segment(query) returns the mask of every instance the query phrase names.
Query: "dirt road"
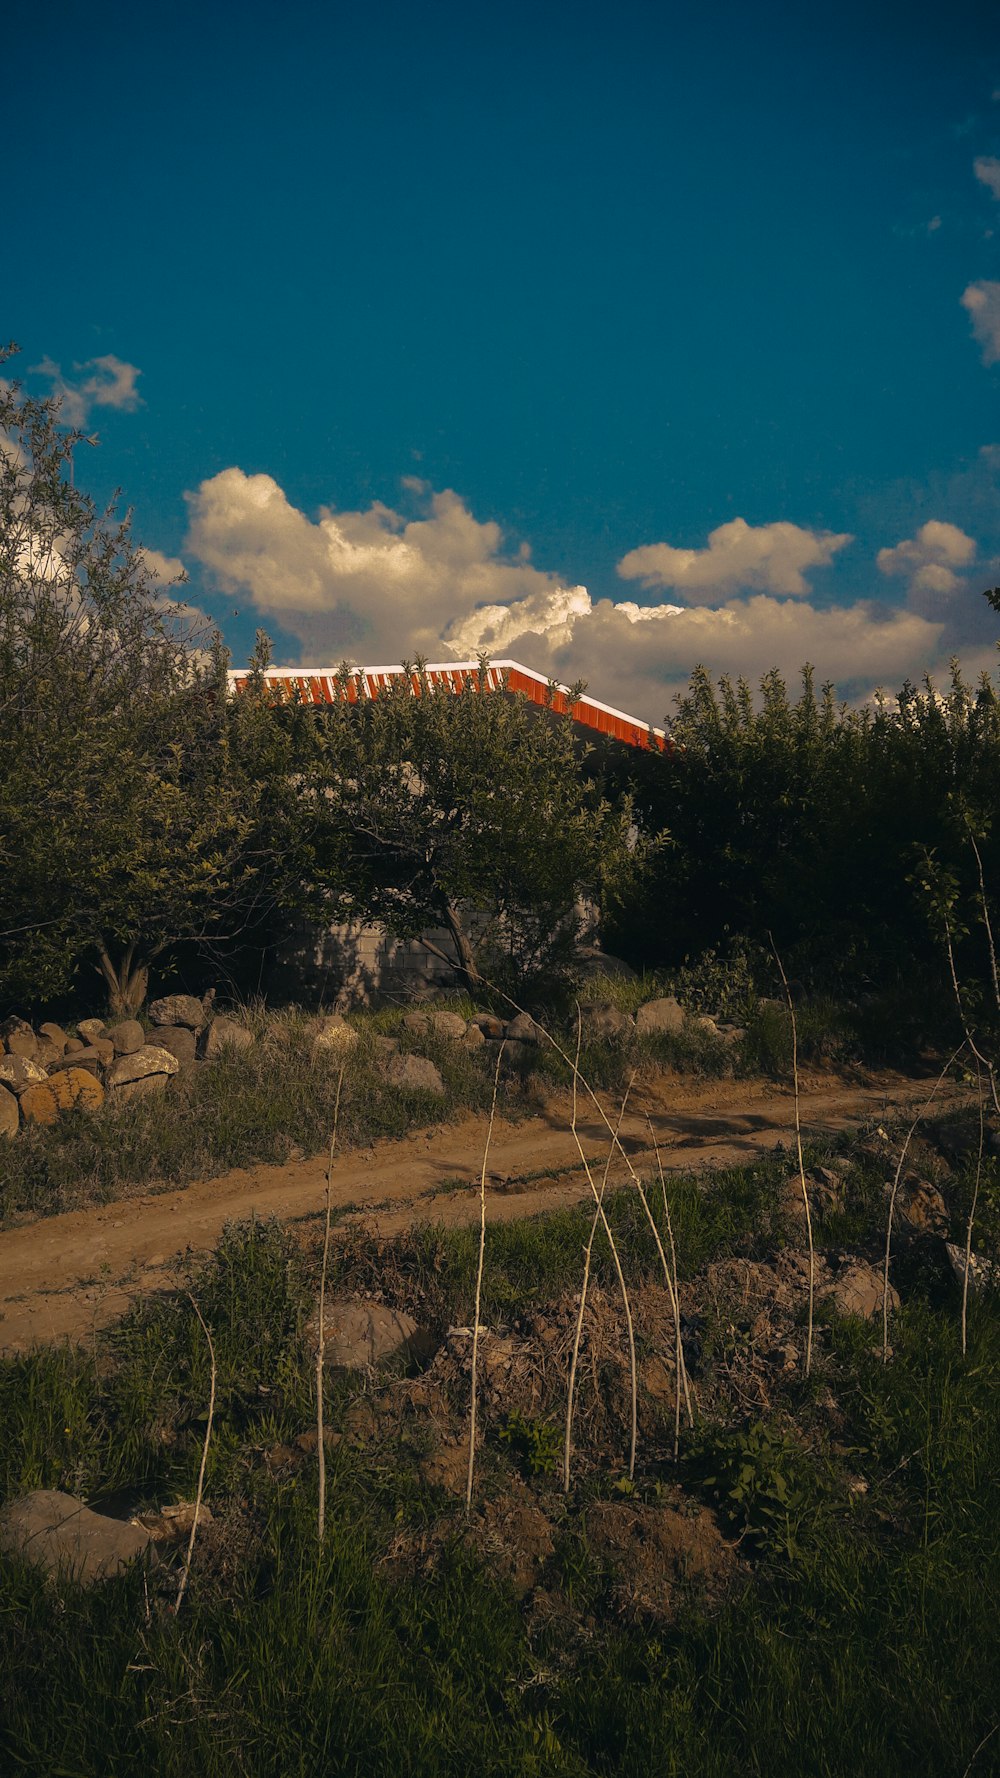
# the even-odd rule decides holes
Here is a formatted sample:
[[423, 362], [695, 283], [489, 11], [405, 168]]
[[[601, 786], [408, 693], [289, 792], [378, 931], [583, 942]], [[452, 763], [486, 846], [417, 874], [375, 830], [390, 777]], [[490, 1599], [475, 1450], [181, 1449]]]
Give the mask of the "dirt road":
[[[62, 1338], [83, 1339], [124, 1312], [136, 1296], [167, 1287], [176, 1280], [178, 1256], [212, 1248], [227, 1222], [254, 1216], [307, 1224], [322, 1215], [326, 1158], [320, 1157], [232, 1172], [221, 1177], [48, 1218], [0, 1234], [0, 1353]], [[636, 1085], [621, 1135], [629, 1154], [648, 1155], [650, 1118], [666, 1169], [682, 1173], [740, 1163], [795, 1136], [793, 1091], [768, 1081], [700, 1081], [665, 1075]], [[393, 1233], [420, 1219], [455, 1224], [476, 1218], [486, 1119], [470, 1119], [336, 1158], [332, 1176], [332, 1205], [340, 1221], [363, 1219], [381, 1233]], [[489, 1160], [488, 1216], [492, 1221], [527, 1216], [584, 1199], [590, 1192], [570, 1131], [568, 1097], [553, 1097], [542, 1114], [515, 1125], [497, 1122]], [[803, 1079], [801, 1112], [804, 1130], [832, 1135], [870, 1118], [924, 1103], [932, 1083], [885, 1072], [856, 1085], [827, 1075]], [[603, 1166], [608, 1147], [603, 1127], [593, 1107], [579, 1128], [585, 1151]]]

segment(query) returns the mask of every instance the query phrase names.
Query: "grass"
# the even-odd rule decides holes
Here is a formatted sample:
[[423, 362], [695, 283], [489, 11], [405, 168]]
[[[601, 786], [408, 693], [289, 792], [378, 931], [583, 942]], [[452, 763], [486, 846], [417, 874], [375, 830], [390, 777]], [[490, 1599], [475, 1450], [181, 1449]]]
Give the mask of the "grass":
[[[550, 1469], [545, 1412], [493, 1411], [479, 1474], [483, 1501], [533, 1489], [558, 1533], [540, 1583], [558, 1609], [540, 1615], [516, 1594], [487, 1550], [466, 1536], [464, 1511], [421, 1479], [426, 1435], [386, 1419], [377, 1437], [349, 1437], [352, 1414], [378, 1400], [378, 1381], [327, 1378], [327, 1423], [343, 1435], [328, 1455], [326, 1539], [316, 1545], [316, 1458], [290, 1465], [268, 1461], [315, 1421], [313, 1359], [303, 1331], [315, 1297], [318, 1257], [273, 1223], [233, 1227], [184, 1292], [147, 1301], [85, 1351], [48, 1347], [0, 1366], [0, 1497], [59, 1486], [119, 1510], [193, 1495], [204, 1440], [210, 1361], [194, 1303], [212, 1334], [219, 1377], [205, 1492], [215, 1520], [200, 1530], [182, 1615], [170, 1611], [177, 1573], [136, 1570], [89, 1592], [42, 1579], [21, 1560], [0, 1557], [0, 1769], [52, 1778], [149, 1772], [168, 1778], [314, 1778], [318, 1774], [516, 1775], [843, 1778], [858, 1771], [976, 1778], [1000, 1770], [1000, 1648], [994, 1631], [1000, 1572], [1000, 1303], [973, 1303], [968, 1356], [962, 1359], [954, 1294], [928, 1269], [912, 1266], [886, 1369], [871, 1325], [826, 1318], [812, 1381], [793, 1376], [767, 1414], [704, 1420], [681, 1465], [684, 1499], [711, 1502], [746, 1557], [739, 1579], [713, 1607], [692, 1586], [672, 1623], [621, 1615], [613, 1566], [590, 1545], [587, 1514], [595, 1495], [617, 1500], [614, 1469], [593, 1464], [565, 1504]], [[423, 1227], [392, 1243], [344, 1230], [333, 1260], [335, 1285], [405, 1306], [439, 1335], [472, 1314], [478, 1232]], [[787, 1157], [669, 1185], [681, 1275], [692, 1283], [714, 1259], [774, 1253]], [[585, 1207], [489, 1228], [482, 1312], [487, 1326], [509, 1327], [574, 1289], [591, 1212]], [[660, 1277], [655, 1242], [635, 1193], [618, 1191], [606, 1203], [635, 1288]], [[847, 1175], [845, 1219], [874, 1241], [883, 1204], [877, 1166], [865, 1149]], [[674, 1498], [676, 1472], [647, 1430], [634, 1499]], [[613, 1298], [613, 1265], [599, 1234], [593, 1251], [596, 1280]], [[953, 1214], [960, 1219], [970, 1183], [961, 1165], [953, 1178]]]

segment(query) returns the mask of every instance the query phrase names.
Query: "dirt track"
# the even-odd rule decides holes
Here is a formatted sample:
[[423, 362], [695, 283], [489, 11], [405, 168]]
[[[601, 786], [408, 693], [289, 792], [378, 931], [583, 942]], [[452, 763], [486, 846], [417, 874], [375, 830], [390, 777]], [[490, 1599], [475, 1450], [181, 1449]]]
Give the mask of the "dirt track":
[[[178, 1255], [211, 1249], [227, 1222], [254, 1215], [307, 1224], [323, 1212], [325, 1156], [227, 1173], [222, 1177], [40, 1220], [0, 1234], [0, 1353], [64, 1337], [84, 1339], [122, 1313], [138, 1295], [167, 1287], [175, 1280]], [[794, 1136], [794, 1102], [791, 1090], [767, 1081], [697, 1081], [667, 1075], [636, 1085], [621, 1135], [630, 1154], [648, 1153], [648, 1114], [667, 1169], [678, 1173], [737, 1164]], [[381, 1233], [393, 1233], [420, 1219], [456, 1224], [478, 1217], [478, 1189], [486, 1120], [471, 1119], [337, 1158], [332, 1175], [332, 1203], [340, 1220], [363, 1219]], [[491, 1221], [527, 1216], [578, 1201], [590, 1194], [570, 1132], [568, 1098], [554, 1097], [540, 1115], [516, 1125], [497, 1122], [490, 1154], [488, 1212]], [[834, 1134], [873, 1116], [923, 1104], [933, 1083], [886, 1072], [858, 1085], [826, 1076], [802, 1081], [802, 1120], [805, 1131]], [[585, 1151], [603, 1164], [608, 1147], [596, 1112], [580, 1124]], [[950, 1089], [938, 1094], [938, 1105], [955, 1096]]]

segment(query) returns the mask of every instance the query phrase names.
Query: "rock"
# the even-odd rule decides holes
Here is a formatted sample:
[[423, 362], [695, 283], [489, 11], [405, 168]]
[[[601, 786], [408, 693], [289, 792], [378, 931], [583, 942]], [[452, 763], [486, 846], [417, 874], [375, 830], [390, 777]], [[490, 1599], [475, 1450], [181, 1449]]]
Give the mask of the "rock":
[[70, 1067], [57, 1070], [46, 1080], [28, 1087], [20, 1096], [21, 1113], [26, 1123], [49, 1125], [55, 1123], [61, 1111], [75, 1109], [96, 1110], [104, 1103], [105, 1094], [103, 1086], [88, 1069]]
[[179, 1065], [176, 1058], [165, 1049], [150, 1044], [129, 1055], [117, 1058], [107, 1071], [107, 1084], [110, 1089], [115, 1089], [152, 1075], [172, 1075], [176, 1073]]
[[312, 1054], [314, 1059], [321, 1058], [338, 1061], [348, 1054], [358, 1044], [358, 1032], [337, 1012], [323, 1018], [312, 1042]]
[[92, 1038], [90, 1046], [97, 1054], [105, 1064], [110, 1064], [115, 1058], [115, 1048], [113, 1043], [109, 1038], [99, 1035]]
[[254, 1041], [252, 1033], [233, 1020], [220, 1015], [213, 1018], [204, 1040], [202, 1053], [206, 1060], [217, 1059], [227, 1049], [233, 1051], [243, 1051], [252, 1046]]
[[[327, 1303], [324, 1317], [325, 1333], [324, 1364], [332, 1369], [363, 1370], [408, 1352], [419, 1334], [417, 1323], [409, 1316], [378, 1302], [337, 1299]], [[318, 1311], [306, 1327], [306, 1336], [313, 1350], [318, 1348], [319, 1324]]]
[[372, 1039], [373, 1047], [377, 1056], [387, 1057], [398, 1053], [400, 1046], [399, 1039], [388, 1035], [375, 1034]]
[[646, 1002], [637, 1011], [635, 1022], [637, 1032], [641, 1035], [675, 1035], [681, 1032], [684, 1025], [685, 1015], [682, 1007], [674, 996], [666, 996]]
[[156, 1047], [163, 1049], [174, 1056], [180, 1066], [187, 1066], [194, 1063], [196, 1056], [197, 1039], [195, 1033], [189, 1028], [181, 1026], [167, 1026], [156, 1028]]
[[506, 1038], [516, 1042], [536, 1044], [544, 1041], [545, 1034], [541, 1027], [526, 1013], [520, 1013], [506, 1024], [505, 1033]]
[[10, 1090], [19, 1095], [31, 1085], [42, 1082], [46, 1079], [46, 1070], [35, 1061], [15, 1054], [0, 1056], [0, 1082]]
[[149, 1017], [154, 1025], [182, 1026], [200, 1033], [208, 1023], [204, 1003], [194, 996], [174, 993], [151, 1003], [148, 1009]]
[[900, 1233], [912, 1239], [927, 1236], [943, 1236], [948, 1234], [949, 1219], [946, 1205], [940, 1192], [929, 1182], [912, 1173], [904, 1175], [897, 1194], [895, 1210], [895, 1224]]
[[624, 959], [596, 950], [581, 957], [579, 967], [583, 977], [604, 976], [611, 980], [627, 981], [636, 979], [636, 972]]
[[485, 1038], [497, 1040], [501, 1039], [505, 1033], [505, 1021], [493, 1013], [487, 1012], [479, 1012], [474, 1015], [470, 1023], [481, 1031]]
[[[883, 1305], [883, 1274], [862, 1260], [848, 1260], [838, 1271], [831, 1285], [821, 1292], [821, 1300], [830, 1301], [840, 1315], [852, 1315], [869, 1321], [881, 1313]], [[889, 1289], [889, 1309], [898, 1309], [900, 1298], [891, 1283]]]
[[421, 1464], [422, 1474], [428, 1483], [460, 1497], [466, 1495], [469, 1455], [469, 1445], [467, 1436], [464, 1441], [446, 1442], [441, 1444], [436, 1451], [424, 1458]]
[[168, 1083], [168, 1076], [162, 1073], [148, 1075], [136, 1080], [122, 1083], [114, 1088], [114, 1102], [116, 1107], [132, 1098], [153, 1097], [164, 1092]]
[[[1000, 1267], [997, 1263], [971, 1252], [969, 1256], [969, 1295], [975, 1295], [988, 1288], [995, 1288], [1000, 1281]], [[964, 1281], [966, 1258], [965, 1247], [945, 1241], [945, 1250], [953, 1271], [960, 1285]]]
[[106, 1024], [104, 1020], [97, 1018], [92, 1018], [77, 1022], [77, 1030], [80, 1037], [88, 1043], [97, 1037], [102, 1037], [106, 1029]]
[[[538, 1062], [538, 1047], [535, 1043], [514, 1039], [505, 1039], [503, 1043], [503, 1065], [505, 1069], [520, 1070], [528, 1069]], [[491, 1049], [500, 1047], [491, 1043]]]
[[49, 1044], [63, 1053], [68, 1041], [68, 1035], [62, 1027], [52, 1022], [45, 1022], [39, 1026], [39, 1037], [46, 1039]]
[[88, 1043], [83, 1039], [72, 1037], [68, 1039], [64, 1054], [78, 1053], [88, 1047]]
[[[188, 1539], [194, 1522], [195, 1506], [194, 1502], [181, 1502], [165, 1506], [158, 1511], [139, 1514], [137, 1523], [146, 1530], [153, 1543], [168, 1544]], [[209, 1506], [203, 1500], [198, 1509], [198, 1527], [212, 1523], [214, 1516]]]
[[19, 1114], [17, 1097], [5, 1087], [0, 1087], [0, 1136], [9, 1137], [16, 1135], [19, 1127]]
[[714, 1018], [707, 1014], [697, 1014], [692, 1017], [692, 1022], [695, 1029], [707, 1036], [716, 1038], [720, 1036], [719, 1026]]
[[462, 1041], [465, 1048], [472, 1051], [484, 1048], [486, 1041], [485, 1034], [477, 1024], [470, 1023], [464, 1034]]
[[31, 1060], [36, 1059], [38, 1051], [38, 1041], [31, 1027], [19, 1021], [8, 1021], [16, 1026], [5, 1034], [6, 1051], [11, 1056]]
[[95, 1512], [74, 1496], [54, 1490], [39, 1490], [9, 1504], [0, 1513], [0, 1546], [6, 1553], [19, 1554], [52, 1576], [67, 1576], [86, 1586], [119, 1572], [134, 1558], [143, 1554], [152, 1542], [149, 1532], [141, 1525], [114, 1519]]
[[106, 1064], [113, 1059], [113, 1049], [110, 1055], [103, 1053], [112, 1046], [105, 1045], [100, 1052], [95, 1045], [67, 1054], [54, 1063], [49, 1071], [50, 1077], [73, 1068], [85, 1068], [96, 1078], [100, 1078]]
[[[806, 1185], [811, 1215], [824, 1218], [843, 1211], [843, 1181], [838, 1173], [827, 1167], [817, 1166], [805, 1170]], [[782, 1208], [786, 1215], [805, 1224], [805, 1207], [803, 1202], [801, 1176], [796, 1172], [787, 1177], [782, 1188]]]
[[434, 1063], [425, 1057], [398, 1054], [389, 1058], [385, 1071], [385, 1079], [393, 1086], [402, 1090], [418, 1090], [430, 1092], [438, 1096], [445, 1096], [445, 1086], [439, 1071]]
[[112, 1043], [115, 1055], [128, 1055], [136, 1053], [145, 1044], [145, 1032], [138, 1020], [128, 1019], [107, 1029], [104, 1038]]
[[62, 1059], [63, 1051], [61, 1047], [53, 1044], [46, 1038], [39, 1037], [37, 1041], [34, 1059], [37, 1065], [46, 1071]]
[[612, 1041], [620, 1041], [631, 1035], [635, 1028], [632, 1018], [611, 1003], [580, 1003], [585, 1038]]
[[403, 1028], [412, 1034], [419, 1036], [430, 1036], [443, 1040], [458, 1041], [466, 1035], [467, 1021], [459, 1015], [448, 1011], [420, 1011], [407, 1014], [402, 1021]]

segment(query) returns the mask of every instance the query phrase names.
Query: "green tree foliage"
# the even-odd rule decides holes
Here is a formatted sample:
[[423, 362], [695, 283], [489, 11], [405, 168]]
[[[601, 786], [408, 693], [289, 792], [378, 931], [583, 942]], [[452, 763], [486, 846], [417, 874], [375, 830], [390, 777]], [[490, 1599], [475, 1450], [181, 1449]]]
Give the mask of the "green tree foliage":
[[226, 659], [218, 638], [198, 638], [154, 581], [124, 519], [98, 509], [72, 481], [73, 453], [84, 437], [60, 426], [57, 403], [29, 399], [15, 382], [0, 385], [0, 802], [0, 1001], [26, 1007], [68, 991], [92, 965], [103, 975], [113, 1011], [135, 1011], [144, 1000], [150, 964], [182, 940], [219, 942], [245, 932], [284, 896], [295, 893], [308, 853], [292, 789], [295, 713], [277, 713], [257, 689], [232, 703], [226, 696]]
[[836, 703], [830, 686], [817, 693], [811, 669], [805, 668], [801, 693], [793, 698], [777, 670], [764, 677], [756, 697], [744, 680], [713, 683], [704, 668], [698, 668], [670, 726], [674, 753], [629, 761], [638, 807], [651, 830], [667, 829], [670, 838], [641, 903], [631, 909], [620, 942], [638, 942], [648, 959], [674, 963], [741, 934], [766, 944], [769, 932], [800, 975], [855, 988], [931, 966], [938, 973], [942, 960], [915, 877], [919, 860], [930, 854], [953, 874], [957, 898], [978, 896], [977, 864], [968, 838], [970, 821], [979, 836], [987, 883], [1000, 884], [1000, 850], [988, 820], [1000, 801], [1000, 698], [987, 675], [970, 687], [954, 663], [949, 688], [940, 694], [929, 681], [855, 710]]
[[[380, 920], [402, 937], [440, 928], [448, 934], [470, 987], [487, 977], [521, 983], [557, 969], [569, 957], [581, 926], [583, 897], [606, 907], [642, 868], [643, 848], [636, 845], [628, 797], [608, 801], [569, 718], [534, 709], [521, 697], [488, 687], [483, 669], [460, 696], [430, 684], [419, 663], [408, 677], [394, 682], [375, 698], [334, 704], [316, 718], [316, 751], [307, 771], [310, 800], [326, 826], [334, 872], [327, 874], [330, 911], [334, 918]], [[344, 668], [340, 682], [346, 692], [351, 676]]]

